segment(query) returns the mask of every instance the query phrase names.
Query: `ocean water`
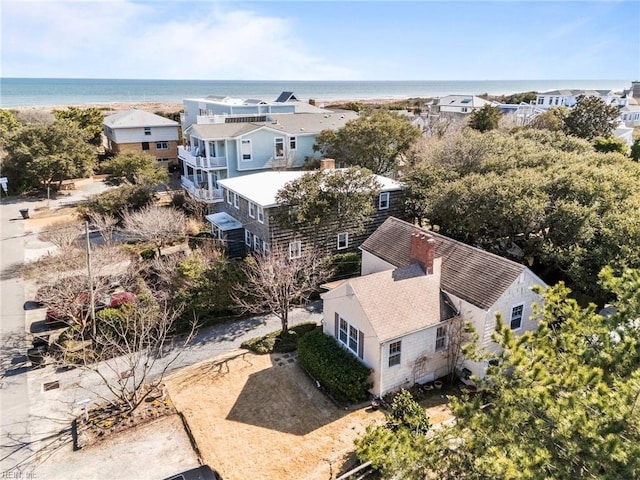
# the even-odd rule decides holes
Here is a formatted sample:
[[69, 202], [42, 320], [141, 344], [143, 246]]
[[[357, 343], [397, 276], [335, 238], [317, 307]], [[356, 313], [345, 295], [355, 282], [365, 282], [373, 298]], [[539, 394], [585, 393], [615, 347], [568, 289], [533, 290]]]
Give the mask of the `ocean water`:
[[439, 97], [451, 94], [506, 94], [529, 91], [543, 91], [568, 88], [577, 89], [611, 89], [619, 91], [630, 87], [631, 80], [494, 80], [460, 81], [229, 81], [165, 80], [9, 78], [8, 78], [0, 78], [0, 108], [53, 105], [89, 105], [125, 102], [181, 102], [186, 98], [200, 98], [210, 95], [223, 95], [240, 98], [259, 98], [265, 100], [275, 100], [282, 91], [292, 91], [299, 99], [332, 100], [386, 98]]

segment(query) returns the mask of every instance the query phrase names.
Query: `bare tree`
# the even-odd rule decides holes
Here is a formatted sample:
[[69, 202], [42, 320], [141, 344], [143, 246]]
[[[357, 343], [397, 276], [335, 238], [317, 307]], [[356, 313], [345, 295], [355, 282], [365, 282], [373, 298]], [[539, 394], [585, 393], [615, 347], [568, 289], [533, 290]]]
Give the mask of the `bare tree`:
[[55, 222], [47, 226], [43, 227], [38, 236], [40, 240], [54, 244], [56, 246], [62, 250], [68, 249], [78, 242], [78, 240], [83, 230], [82, 224], [77, 221], [67, 221], [65, 222]]
[[157, 391], [170, 367], [178, 360], [184, 348], [194, 336], [197, 324], [194, 318], [189, 332], [179, 337], [173, 337], [174, 325], [181, 312], [179, 308], [170, 308], [166, 302], [156, 303], [150, 296], [131, 304], [125, 305], [119, 309], [108, 309], [100, 313], [97, 334], [93, 346], [84, 341], [84, 335], [79, 336], [82, 349], [77, 347], [78, 342], [71, 339], [57, 345], [59, 361], [67, 365], [71, 364], [99, 376], [101, 385], [107, 389], [111, 397], [100, 395], [106, 400], [130, 412], [136, 409], [152, 392]]
[[165, 244], [185, 236], [186, 226], [186, 215], [174, 208], [152, 205], [137, 211], [126, 211], [123, 215], [123, 230], [129, 235], [144, 241], [153, 243], [157, 249], [158, 255], [161, 255], [161, 249]]
[[113, 241], [113, 235], [117, 225], [118, 219], [110, 214], [93, 211], [89, 213], [89, 219], [99, 232], [103, 239], [105, 245], [111, 245]]
[[446, 353], [448, 372], [448, 378], [450, 382], [455, 378], [464, 360], [464, 347], [467, 345], [477, 341], [477, 335], [472, 325], [459, 315], [450, 320], [446, 326], [446, 340], [447, 342]]
[[314, 251], [306, 251], [296, 258], [291, 258], [290, 251], [277, 244], [271, 251], [269, 255], [258, 255], [248, 258], [243, 268], [247, 282], [236, 285], [233, 299], [239, 307], [248, 312], [257, 313], [269, 312], [275, 315], [281, 320], [283, 333], [288, 332], [288, 318], [291, 308], [307, 301], [312, 293], [316, 292], [320, 284], [331, 275], [331, 271], [327, 266], [325, 260]]
[[[130, 255], [119, 248], [105, 246], [92, 249], [92, 274], [90, 283], [88, 274], [84, 251], [78, 249], [73, 252], [83, 260], [82, 264], [78, 265], [74, 263], [67, 264], [63, 261], [43, 264], [37, 276], [39, 287], [36, 300], [49, 310], [48, 316], [50, 320], [58, 319], [70, 324], [86, 325], [91, 315], [90, 308], [91, 303], [90, 288], [92, 286], [94, 303], [99, 303], [118, 287], [123, 288], [130, 288], [137, 271], [131, 263]], [[66, 258], [66, 254], [61, 254], [62, 259]]]
[[437, 114], [431, 114], [423, 117], [425, 120], [423, 130], [426, 136], [438, 138], [440, 139], [457, 133], [464, 129], [467, 123], [467, 119], [465, 117], [458, 114], [446, 113], [439, 113]]

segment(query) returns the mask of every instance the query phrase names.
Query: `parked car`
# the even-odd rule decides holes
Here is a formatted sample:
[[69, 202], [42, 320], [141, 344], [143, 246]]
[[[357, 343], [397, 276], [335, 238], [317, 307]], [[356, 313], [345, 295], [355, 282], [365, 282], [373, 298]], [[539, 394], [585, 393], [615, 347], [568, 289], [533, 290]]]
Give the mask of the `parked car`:
[[221, 477], [207, 465], [202, 465], [202, 466], [179, 473], [170, 477], [165, 478], [164, 480], [221, 480]]

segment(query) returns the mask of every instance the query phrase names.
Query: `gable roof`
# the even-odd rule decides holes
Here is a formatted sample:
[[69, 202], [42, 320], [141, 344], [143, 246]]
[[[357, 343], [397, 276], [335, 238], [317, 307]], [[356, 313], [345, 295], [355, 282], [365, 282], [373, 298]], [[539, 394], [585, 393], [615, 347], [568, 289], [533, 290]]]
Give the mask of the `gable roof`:
[[169, 126], [174, 127], [178, 127], [179, 123], [162, 116], [141, 110], [135, 109], [131, 109], [110, 115], [104, 118], [103, 124], [111, 128], [124, 128], [147, 127], [165, 127]]
[[[404, 270], [404, 275], [397, 276], [397, 270], [389, 270], [349, 279], [333, 290], [322, 295], [324, 299], [332, 296], [351, 295], [357, 300], [381, 343], [392, 340], [437, 324], [456, 315], [447, 298], [440, 290], [440, 274], [439, 261], [435, 262], [433, 274], [425, 275], [420, 266], [414, 264]], [[411, 273], [412, 269], [421, 271]]]
[[524, 265], [452, 239], [431, 231], [424, 230], [394, 217], [390, 217], [360, 246], [362, 250], [366, 251], [397, 267], [404, 267], [410, 264], [411, 235], [418, 229], [434, 238], [436, 242], [436, 257], [442, 257], [441, 286], [443, 290], [485, 310], [489, 309], [526, 268]]
[[[217, 181], [222, 186], [236, 193], [242, 197], [255, 203], [265, 208], [277, 205], [276, 198], [277, 192], [283, 188], [286, 183], [297, 179], [310, 172], [308, 171], [267, 171], [225, 179]], [[383, 191], [399, 190], [403, 187], [399, 182], [384, 176], [376, 175], [376, 178], [381, 185]]]
[[275, 101], [276, 102], [280, 102], [280, 103], [289, 101], [290, 100], [298, 100], [294, 93], [289, 91], [283, 91], [278, 97]]

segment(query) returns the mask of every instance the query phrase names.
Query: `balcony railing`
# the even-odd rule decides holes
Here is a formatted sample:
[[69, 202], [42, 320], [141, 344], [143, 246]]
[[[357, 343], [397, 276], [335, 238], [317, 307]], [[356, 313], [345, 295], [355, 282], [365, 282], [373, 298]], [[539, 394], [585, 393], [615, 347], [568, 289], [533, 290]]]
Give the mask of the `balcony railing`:
[[183, 188], [193, 197], [199, 200], [212, 203], [223, 201], [222, 189], [210, 189], [204, 184], [194, 183], [192, 177], [181, 176], [181, 183]]
[[219, 156], [217, 157], [208, 157], [196, 154], [199, 153], [196, 148], [189, 149], [184, 147], [178, 147], [178, 152], [179, 158], [194, 168], [205, 169], [226, 168], [227, 164], [226, 157]]

